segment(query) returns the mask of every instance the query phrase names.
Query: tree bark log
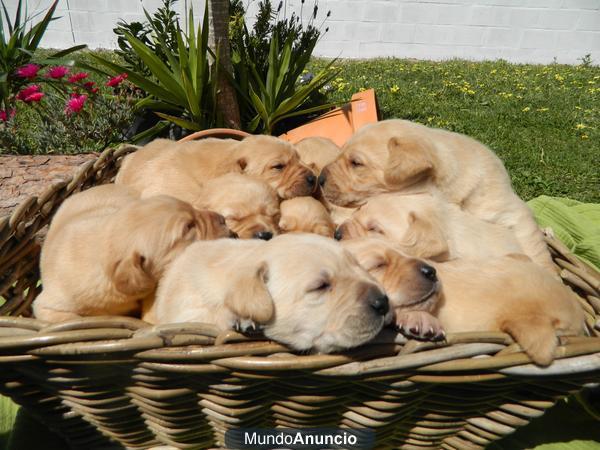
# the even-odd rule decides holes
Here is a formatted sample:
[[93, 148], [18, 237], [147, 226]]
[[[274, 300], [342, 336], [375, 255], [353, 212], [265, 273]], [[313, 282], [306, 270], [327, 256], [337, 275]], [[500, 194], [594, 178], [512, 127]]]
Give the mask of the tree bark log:
[[219, 111], [223, 116], [226, 126], [236, 129], [241, 129], [241, 123], [239, 107], [234, 86], [230, 83], [227, 73], [233, 74], [233, 67], [231, 61], [229, 38], [229, 0], [208, 0], [209, 10], [209, 44], [212, 49], [218, 56], [219, 65], [218, 72], [218, 80], [217, 107]]

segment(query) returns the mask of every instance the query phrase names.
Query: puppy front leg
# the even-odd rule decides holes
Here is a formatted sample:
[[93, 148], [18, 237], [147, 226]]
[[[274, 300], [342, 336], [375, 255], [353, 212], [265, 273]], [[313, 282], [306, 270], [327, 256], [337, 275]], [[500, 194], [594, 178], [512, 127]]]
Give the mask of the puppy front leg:
[[439, 320], [427, 311], [401, 311], [397, 308], [396, 313], [396, 320], [395, 324], [398, 330], [404, 335], [410, 338], [421, 340], [439, 341], [445, 339], [445, 333]]

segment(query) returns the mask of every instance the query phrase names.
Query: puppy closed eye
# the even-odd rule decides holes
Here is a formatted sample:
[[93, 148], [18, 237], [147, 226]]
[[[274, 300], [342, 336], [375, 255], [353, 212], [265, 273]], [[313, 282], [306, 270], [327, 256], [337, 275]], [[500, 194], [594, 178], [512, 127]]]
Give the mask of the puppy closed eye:
[[320, 292], [324, 292], [330, 289], [331, 287], [331, 283], [327, 280], [323, 280], [323, 279], [314, 283], [308, 288], [307, 292], [313, 292], [317, 293]]
[[351, 162], [352, 167], [354, 167], [355, 168], [364, 166], [364, 164], [359, 160], [355, 158], [352, 158], [350, 162]]
[[271, 169], [278, 171], [279, 171], [283, 170], [286, 166], [286, 164], [282, 163], [278, 163], [271, 166]]
[[375, 223], [369, 223], [366, 227], [367, 231], [372, 233], [383, 234], [383, 232], [379, 226]]
[[192, 232], [195, 233], [196, 231], [196, 221], [192, 220], [186, 223], [183, 230], [182, 236], [184, 237], [188, 237]]

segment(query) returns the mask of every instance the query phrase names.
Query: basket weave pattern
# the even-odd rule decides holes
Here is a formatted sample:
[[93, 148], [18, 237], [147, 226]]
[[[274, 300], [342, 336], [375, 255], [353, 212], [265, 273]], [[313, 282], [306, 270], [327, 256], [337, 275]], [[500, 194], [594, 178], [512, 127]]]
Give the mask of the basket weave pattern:
[[85, 163], [71, 180], [53, 185], [38, 198], [32, 197], [17, 208], [11, 216], [0, 219], [0, 296], [6, 300], [0, 309], [0, 392], [11, 397], [68, 439], [72, 447], [90, 449], [108, 447], [146, 448], [156, 445], [170, 445], [180, 448], [206, 448], [224, 445], [224, 432], [235, 427], [367, 427], [376, 431], [378, 447], [415, 449], [434, 448], [461, 449], [480, 448], [538, 417], [558, 400], [600, 377], [600, 274], [576, 258], [560, 242], [548, 237], [549, 247], [566, 283], [574, 288], [585, 311], [589, 337], [562, 337], [556, 362], [545, 370], [534, 366], [508, 335], [501, 333], [465, 333], [450, 335], [445, 343], [427, 343], [407, 340], [390, 332], [367, 346], [339, 355], [295, 355], [282, 345], [263, 340], [251, 340], [234, 332], [218, 334], [214, 327], [202, 323], [151, 326], [137, 319], [118, 317], [94, 317], [54, 325], [28, 318], [31, 303], [39, 291], [38, 257], [45, 226], [65, 198], [85, 188], [113, 180], [123, 156], [137, 148], [132, 145], [104, 151], [96, 160]]

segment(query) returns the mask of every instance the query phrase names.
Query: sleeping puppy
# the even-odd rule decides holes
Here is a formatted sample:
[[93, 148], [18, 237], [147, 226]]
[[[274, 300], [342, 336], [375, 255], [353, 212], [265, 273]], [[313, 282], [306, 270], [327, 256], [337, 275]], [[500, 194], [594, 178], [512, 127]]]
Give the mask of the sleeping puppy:
[[308, 137], [294, 144], [302, 162], [312, 169], [318, 175], [324, 167], [335, 160], [339, 155], [341, 150], [334, 142], [327, 138], [321, 137]]
[[388, 299], [373, 278], [357, 264], [354, 258], [335, 241], [320, 236], [304, 234], [288, 234], [278, 236], [269, 241], [251, 240], [219, 240], [208, 242], [198, 242], [188, 247], [172, 265], [160, 282], [152, 315], [158, 323], [193, 321], [214, 324], [222, 330], [257, 325], [263, 328], [265, 336], [299, 350], [313, 349], [323, 354], [360, 345], [374, 337], [382, 328], [388, 309]]
[[389, 299], [391, 313], [388, 321], [406, 336], [423, 340], [443, 340], [445, 335], [439, 320], [431, 314], [437, 308], [440, 286], [435, 270], [432, 266], [421, 260], [402, 255], [384, 239], [378, 238], [366, 237], [343, 242], [343, 246], [353, 254], [362, 267], [370, 273], [383, 287]]
[[467, 136], [402, 120], [387, 120], [365, 126], [345, 144], [339, 157], [323, 169], [319, 180], [326, 198], [333, 203], [342, 206], [360, 206], [369, 198], [378, 194], [390, 192], [410, 193], [439, 190], [447, 200], [483, 220], [503, 226], [511, 230], [525, 253], [535, 262], [551, 270], [555, 269], [542, 235], [529, 208], [512, 190], [510, 179], [500, 159], [489, 149], [481, 143]]
[[189, 204], [167, 196], [161, 196], [143, 200], [138, 198], [135, 192], [123, 186], [103, 185], [73, 195], [62, 204], [52, 222], [42, 249], [40, 264], [43, 290], [33, 303], [33, 312], [38, 319], [56, 322], [90, 315], [127, 314], [138, 309], [141, 299], [153, 297], [157, 282], [168, 264], [187, 246], [198, 239], [214, 239], [230, 235], [223, 217], [213, 212], [194, 210]]
[[156, 140], [125, 158], [115, 182], [129, 186], [140, 192], [143, 197], [165, 194], [180, 198], [188, 191], [195, 191], [206, 181], [231, 172], [241, 173], [264, 180], [284, 199], [298, 196], [311, 195], [317, 184], [317, 177], [300, 159], [293, 145], [276, 137], [260, 135], [247, 137], [241, 141], [211, 138], [201, 140], [178, 143], [162, 139]]
[[[585, 329], [583, 311], [572, 291], [548, 272], [531, 261], [527, 256], [520, 254], [511, 254], [498, 257], [474, 260], [460, 259], [442, 263], [431, 263], [437, 273], [441, 286], [435, 296], [427, 300], [433, 308], [424, 308], [436, 316], [445, 333], [453, 333], [477, 331], [501, 331], [510, 334], [536, 364], [547, 366], [553, 361], [557, 344], [557, 335], [582, 335]], [[395, 286], [402, 286], [407, 281], [402, 279], [402, 273], [391, 270], [393, 266], [404, 266], [412, 259], [403, 254], [391, 243], [373, 243], [373, 238], [366, 238], [357, 242], [351, 241], [345, 244], [363, 266], [383, 285], [390, 300], [390, 308], [396, 308]], [[378, 259], [386, 261], [384, 269], [372, 269]], [[415, 317], [413, 327], [430, 326], [426, 316], [422, 326]], [[397, 280], [396, 285], [391, 282]]]
[[206, 182], [192, 204], [196, 208], [216, 211], [225, 217], [227, 226], [241, 238], [245, 239], [256, 238], [267, 240], [278, 233], [278, 223], [280, 212], [279, 198], [274, 190], [266, 182], [236, 173], [230, 173]]
[[335, 231], [335, 225], [325, 207], [317, 200], [311, 197], [296, 197], [296, 198], [283, 201], [280, 206], [281, 212], [281, 217], [279, 223], [279, 227], [283, 233], [296, 232], [301, 232], [318, 234], [326, 237], [333, 238]]
[[[340, 149], [334, 142], [329, 139], [321, 137], [308, 137], [296, 143], [295, 145], [302, 161], [310, 167], [316, 174], [320, 174], [321, 170], [328, 164], [334, 161], [340, 155]], [[319, 186], [313, 196], [318, 199], [325, 207], [329, 212], [334, 223], [339, 225], [349, 218], [356, 208], [347, 208], [333, 204], [325, 199], [321, 190]]]
[[442, 298], [436, 315], [447, 333], [470, 331], [502, 331], [511, 335], [536, 364], [546, 366], [553, 361], [557, 343], [557, 335], [571, 336], [584, 334], [585, 329], [583, 312], [574, 293], [559, 280], [546, 270], [533, 263], [527, 256], [520, 254], [512, 254], [490, 259], [480, 260], [459, 260], [437, 264], [433, 264], [442, 283]]
[[370, 198], [367, 203], [354, 213], [351, 219], [343, 223], [336, 232], [337, 239], [350, 239], [363, 236], [381, 236], [395, 243], [404, 252], [412, 256], [442, 261], [458, 258], [481, 258], [499, 256], [509, 253], [523, 253], [522, 249], [511, 231], [499, 225], [487, 222], [461, 210], [457, 205], [448, 203], [438, 195], [426, 193], [419, 194], [383, 194]]

